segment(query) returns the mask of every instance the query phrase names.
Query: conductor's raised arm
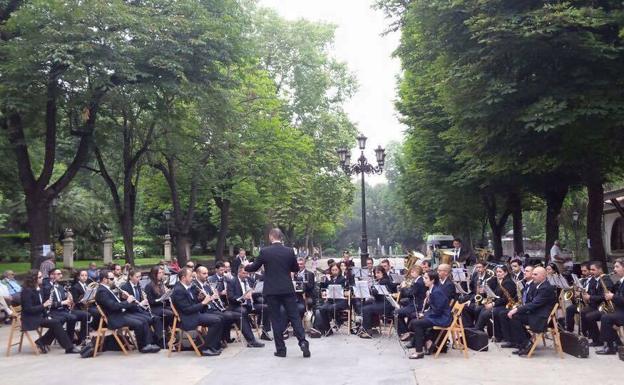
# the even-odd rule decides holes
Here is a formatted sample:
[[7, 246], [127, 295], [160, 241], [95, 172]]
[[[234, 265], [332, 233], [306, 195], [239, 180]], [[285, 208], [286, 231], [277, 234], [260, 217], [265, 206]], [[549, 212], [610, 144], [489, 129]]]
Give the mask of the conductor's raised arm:
[[255, 259], [253, 263], [248, 264], [244, 269], [248, 272], [255, 272], [261, 268], [263, 264], [264, 259], [262, 255], [262, 251], [261, 249], [259, 256]]

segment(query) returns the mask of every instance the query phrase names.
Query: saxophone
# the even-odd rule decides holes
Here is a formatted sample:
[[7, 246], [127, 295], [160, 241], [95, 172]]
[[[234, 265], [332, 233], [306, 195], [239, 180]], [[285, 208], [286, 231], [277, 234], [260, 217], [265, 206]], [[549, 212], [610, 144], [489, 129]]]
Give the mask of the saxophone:
[[519, 301], [514, 301], [508, 290], [505, 288], [503, 284], [504, 280], [503, 280], [499, 282], [499, 285], [503, 293], [507, 300], [505, 307], [510, 310], [519, 306], [521, 306], [520, 305]]
[[[615, 308], [613, 303], [612, 300], [604, 300], [599, 306], [599, 311], [607, 313], [613, 313], [615, 312]], [[607, 287], [604, 281], [604, 278], [607, 278], [611, 275], [603, 274], [599, 277], [599, 281], [601, 285], [603, 290], [603, 294], [606, 294], [610, 292]]]

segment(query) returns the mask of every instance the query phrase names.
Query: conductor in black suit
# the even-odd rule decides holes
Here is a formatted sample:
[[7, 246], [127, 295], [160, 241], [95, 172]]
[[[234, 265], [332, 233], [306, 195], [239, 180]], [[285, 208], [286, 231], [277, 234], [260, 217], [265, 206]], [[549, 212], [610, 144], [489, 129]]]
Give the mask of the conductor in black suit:
[[297, 307], [297, 299], [290, 274], [299, 270], [295, 254], [292, 248], [285, 247], [281, 242], [282, 236], [281, 230], [274, 228], [269, 233], [270, 246], [263, 248], [254, 262], [246, 266], [245, 270], [249, 272], [255, 272], [263, 266], [265, 270], [263, 294], [268, 306], [270, 317], [274, 332], [274, 339], [276, 348], [275, 357], [286, 357], [286, 347], [283, 337], [284, 329], [288, 322], [280, 319], [280, 308], [284, 307], [288, 319], [294, 329], [294, 333], [297, 338], [304, 357], [310, 357], [309, 343], [305, 338], [305, 333]]

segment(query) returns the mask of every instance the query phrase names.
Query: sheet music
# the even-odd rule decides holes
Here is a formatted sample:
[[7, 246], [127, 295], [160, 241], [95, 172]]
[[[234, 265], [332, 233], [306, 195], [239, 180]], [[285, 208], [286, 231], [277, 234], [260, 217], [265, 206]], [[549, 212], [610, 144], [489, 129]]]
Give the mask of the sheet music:
[[162, 296], [155, 301], [158, 302], [162, 302], [170, 299], [171, 296], [173, 292], [173, 290], [167, 290]]
[[175, 274], [171, 275], [170, 274], [167, 284], [167, 286], [174, 286], [178, 281], [178, 276]]
[[386, 295], [386, 296], [390, 295], [390, 294], [386, 286], [384, 285], [373, 285], [379, 295]]
[[330, 284], [327, 288], [327, 298], [330, 299], [344, 299], [344, 289], [342, 285]]
[[391, 278], [393, 283], [398, 284], [402, 283], [404, 281], [404, 277], [402, 275], [395, 273], [391, 273], [389, 274]]
[[91, 288], [87, 288], [80, 302], [81, 303], [85, 304], [89, 301], [93, 300], [95, 297], [95, 296], [97, 289], [95, 288], [89, 289]]
[[356, 298], [362, 299], [366, 299], [371, 298], [370, 289], [369, 289], [367, 281], [358, 281], [360, 282], [356, 282], [355, 286], [353, 286], [354, 296]]
[[255, 294], [261, 294], [263, 293], [263, 289], [264, 283], [263, 281], [258, 281], [256, 284], [256, 285], [253, 292]]
[[466, 272], [463, 268], [453, 268], [452, 271], [452, 275], [453, 281], [462, 282], [463, 282], [467, 281], [467, 277]]
[[391, 295], [388, 295], [384, 298], [386, 298], [393, 308], [398, 309], [400, 309], [400, 305], [397, 302]]

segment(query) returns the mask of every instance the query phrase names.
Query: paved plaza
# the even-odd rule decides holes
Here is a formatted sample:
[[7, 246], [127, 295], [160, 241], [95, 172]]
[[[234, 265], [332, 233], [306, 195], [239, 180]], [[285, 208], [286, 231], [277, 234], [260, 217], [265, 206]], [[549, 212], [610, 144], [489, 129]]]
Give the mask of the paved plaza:
[[[294, 338], [287, 340], [288, 358], [282, 359], [274, 358], [272, 342], [262, 349], [248, 349], [237, 343], [231, 344], [220, 357], [197, 357], [189, 351], [174, 354], [169, 359], [165, 351], [155, 354], [140, 354], [133, 352], [126, 358], [119, 352], [106, 352], [96, 358], [82, 359], [75, 355], [66, 355], [56, 345], [48, 355], [35, 357], [27, 346], [24, 353], [5, 357], [3, 348], [0, 366], [2, 384], [24, 384], [43, 383], [47, 385], [64, 384], [119, 384], [148, 385], [161, 383], [211, 385], [215, 384], [262, 385], [295, 384], [299, 385], [318, 384], [323, 385], [424, 384], [428, 385], [465, 384], [485, 385], [496, 384], [514, 385], [555, 384], [585, 384], [589, 381], [603, 385], [622, 384], [624, 376], [624, 363], [615, 356], [599, 357], [592, 352], [589, 359], [580, 359], [567, 355], [560, 360], [551, 348], [539, 348], [532, 359], [514, 357], [509, 349], [501, 349], [491, 343], [489, 352], [471, 352], [466, 360], [459, 351], [453, 350], [437, 359], [408, 360], [396, 338], [380, 337], [370, 340], [363, 340], [357, 337], [340, 334], [331, 337], [311, 340], [312, 358], [303, 359]], [[0, 330], [0, 344], [6, 346], [9, 328], [4, 325]]]

